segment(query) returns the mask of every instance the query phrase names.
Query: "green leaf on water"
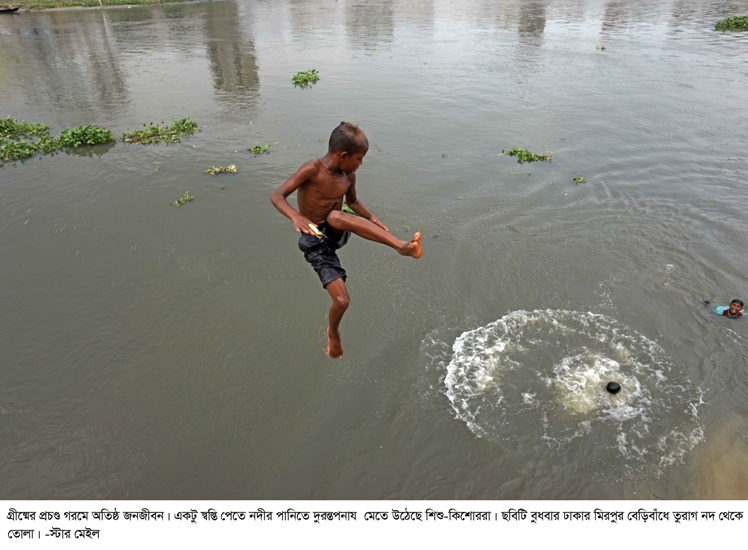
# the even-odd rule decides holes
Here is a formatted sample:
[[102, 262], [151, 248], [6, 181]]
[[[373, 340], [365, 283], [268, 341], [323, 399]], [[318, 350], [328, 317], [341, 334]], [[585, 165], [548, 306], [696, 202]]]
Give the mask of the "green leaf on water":
[[502, 151], [498, 156], [509, 155], [517, 158], [518, 163], [528, 162], [543, 161], [550, 162], [552, 159], [552, 153], [550, 152], [538, 155], [522, 148], [514, 148], [507, 152]]

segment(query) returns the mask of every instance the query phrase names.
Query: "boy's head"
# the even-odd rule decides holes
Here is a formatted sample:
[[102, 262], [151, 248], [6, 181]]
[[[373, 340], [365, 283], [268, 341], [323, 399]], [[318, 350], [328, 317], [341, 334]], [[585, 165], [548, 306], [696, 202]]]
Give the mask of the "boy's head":
[[349, 175], [353, 174], [361, 165], [368, 150], [368, 140], [364, 132], [357, 125], [346, 122], [341, 122], [339, 126], [334, 129], [330, 137], [328, 151], [328, 155], [334, 156], [336, 164], [340, 170]]
[[729, 307], [730, 309], [730, 314], [734, 315], [742, 311], [744, 306], [744, 304], [742, 300], [736, 299], [731, 302]]
[[367, 153], [369, 144], [365, 133], [357, 125], [347, 122], [341, 122], [339, 126], [332, 131], [329, 141], [328, 150], [329, 153], [348, 153], [348, 155], [352, 155], [356, 153]]

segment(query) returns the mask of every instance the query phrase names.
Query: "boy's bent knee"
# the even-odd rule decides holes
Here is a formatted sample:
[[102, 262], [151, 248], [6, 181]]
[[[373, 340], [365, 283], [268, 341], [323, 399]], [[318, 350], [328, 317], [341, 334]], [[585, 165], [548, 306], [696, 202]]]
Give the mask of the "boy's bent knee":
[[342, 220], [343, 213], [339, 210], [332, 210], [325, 219], [332, 226], [337, 228]]

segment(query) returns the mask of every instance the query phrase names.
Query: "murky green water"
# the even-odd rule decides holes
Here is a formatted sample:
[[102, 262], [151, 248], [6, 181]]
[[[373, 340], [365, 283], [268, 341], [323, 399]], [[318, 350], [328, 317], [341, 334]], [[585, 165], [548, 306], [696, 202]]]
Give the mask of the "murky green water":
[[[191, 117], [204, 129], [179, 145], [127, 145], [34, 159], [0, 167], [0, 498], [112, 499], [467, 499], [748, 498], [748, 372], [745, 358], [747, 323], [716, 318], [701, 304], [748, 297], [746, 205], [748, 197], [748, 34], [715, 32], [716, 20], [748, 12], [748, 2], [685, 1], [263, 1], [241, 0], [156, 7], [24, 13], [0, 17], [0, 116], [49, 123], [53, 134], [80, 124], [99, 124], [120, 133], [146, 123]], [[323, 356], [328, 297], [297, 248], [294, 227], [269, 204], [269, 194], [307, 159], [324, 154], [328, 135], [341, 119], [357, 122], [372, 143], [357, 183], [361, 200], [403, 239], [421, 228], [425, 255], [417, 262], [357, 238], [340, 252], [353, 302], [342, 324], [345, 359], [335, 362]], [[521, 164], [497, 153], [517, 147], [554, 154], [552, 163]], [[308, 90], [293, 88], [290, 76], [314, 67], [322, 79]], [[625, 381], [619, 402], [609, 402], [601, 384], [611, 375]], [[236, 175], [207, 176], [204, 168], [235, 163]], [[187, 190], [197, 198], [179, 209], [169, 204]], [[269, 153], [255, 157], [247, 149], [270, 143]]]

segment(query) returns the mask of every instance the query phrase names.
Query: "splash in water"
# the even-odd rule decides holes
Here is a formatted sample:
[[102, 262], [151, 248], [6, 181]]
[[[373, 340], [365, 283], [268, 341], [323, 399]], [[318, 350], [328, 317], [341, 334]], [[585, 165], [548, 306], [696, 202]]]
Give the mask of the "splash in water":
[[[604, 315], [561, 310], [514, 311], [491, 324], [461, 334], [455, 341], [444, 381], [445, 391], [457, 418], [465, 422], [475, 435], [499, 442], [517, 444], [517, 452], [537, 452], [538, 442], [555, 456], [593, 474], [629, 478], [661, 473], [665, 467], [680, 461], [703, 437], [697, 411], [702, 394], [655, 342]], [[610, 381], [621, 386], [617, 394], [605, 390]]]

